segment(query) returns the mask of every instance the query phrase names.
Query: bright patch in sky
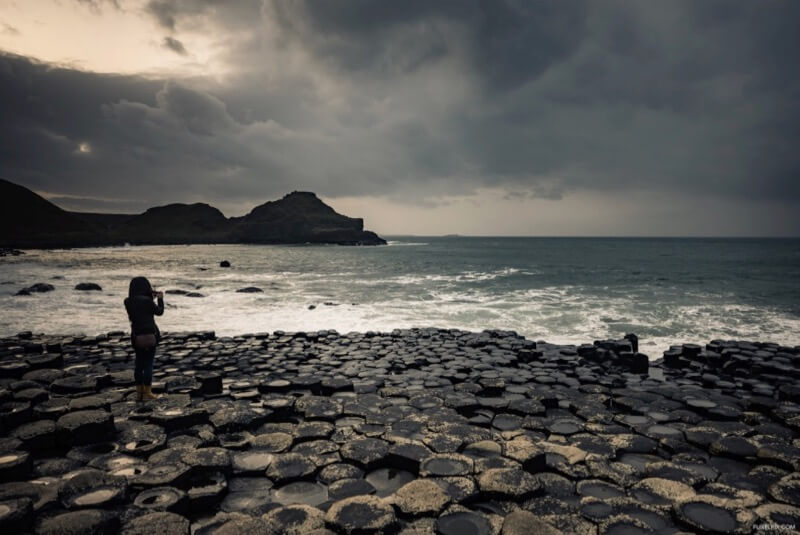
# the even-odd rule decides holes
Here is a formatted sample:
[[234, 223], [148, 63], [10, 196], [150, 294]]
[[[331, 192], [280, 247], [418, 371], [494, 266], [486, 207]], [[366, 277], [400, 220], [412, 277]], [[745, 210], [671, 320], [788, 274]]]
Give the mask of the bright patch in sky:
[[110, 2], [94, 5], [84, 2], [69, 2], [57, 0], [0, 0], [0, 50], [89, 71], [130, 74], [170, 75], [213, 74], [217, 72], [211, 61], [212, 37], [200, 33], [182, 32], [178, 39], [188, 52], [180, 54], [165, 47], [165, 31], [144, 9], [147, 3], [143, 0], [119, 0], [119, 9]]

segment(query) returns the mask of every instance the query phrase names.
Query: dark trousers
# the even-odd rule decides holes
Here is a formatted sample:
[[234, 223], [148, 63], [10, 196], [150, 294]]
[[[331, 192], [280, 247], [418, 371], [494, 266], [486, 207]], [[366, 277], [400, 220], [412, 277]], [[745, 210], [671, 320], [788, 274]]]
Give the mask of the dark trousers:
[[135, 358], [134, 379], [136, 385], [152, 386], [153, 367], [156, 349], [157, 348], [153, 347], [148, 349], [135, 349]]

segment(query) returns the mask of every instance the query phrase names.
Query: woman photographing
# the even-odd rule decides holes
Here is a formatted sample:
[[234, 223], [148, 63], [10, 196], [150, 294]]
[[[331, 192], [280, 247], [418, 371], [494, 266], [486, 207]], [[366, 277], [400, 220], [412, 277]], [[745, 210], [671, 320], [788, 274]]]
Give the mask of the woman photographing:
[[131, 341], [135, 354], [134, 380], [136, 385], [137, 401], [145, 401], [159, 398], [152, 393], [152, 383], [153, 367], [156, 349], [160, 338], [160, 332], [155, 322], [154, 316], [162, 316], [164, 309], [163, 292], [155, 292], [146, 277], [135, 277], [129, 283], [129, 295], [124, 302], [131, 325]]

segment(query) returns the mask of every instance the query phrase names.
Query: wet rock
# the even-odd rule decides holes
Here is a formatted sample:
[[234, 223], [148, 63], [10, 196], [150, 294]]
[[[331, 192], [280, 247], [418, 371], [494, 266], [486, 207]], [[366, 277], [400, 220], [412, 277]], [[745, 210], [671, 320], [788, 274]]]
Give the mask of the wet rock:
[[225, 260], [224, 260], [219, 263], [220, 267], [227, 268], [231, 267], [231, 263], [229, 261]]
[[241, 288], [235, 291], [238, 293], [263, 293], [263, 290], [260, 288], [250, 286], [252, 287], [250, 287]]
[[59, 490], [59, 498], [67, 509], [88, 508], [105, 508], [125, 502], [127, 495], [127, 482], [125, 478], [111, 476], [98, 470], [87, 469], [82, 471], [65, 481], [64, 485]]
[[52, 285], [47, 283], [43, 283], [39, 282], [41, 283], [36, 283], [19, 291], [16, 295], [29, 295], [35, 293], [44, 293], [54, 291], [55, 287]]
[[83, 283], [78, 283], [74, 288], [75, 290], [84, 291], [102, 291], [101, 286], [95, 283], [89, 283], [85, 282]]
[[144, 491], [138, 494], [134, 501], [134, 506], [151, 511], [169, 512], [183, 514], [188, 508], [188, 497], [184, 491], [171, 487], [156, 487]]
[[273, 460], [273, 454], [256, 450], [247, 451], [237, 452], [232, 455], [232, 468], [234, 473], [239, 474], [257, 474], [264, 473], [267, 468]]
[[154, 512], [134, 518], [123, 525], [119, 534], [124, 535], [189, 535], [190, 531], [190, 524], [189, 520], [180, 515], [169, 512]]
[[438, 454], [427, 458], [420, 464], [420, 476], [425, 477], [450, 476], [464, 476], [472, 474], [474, 469], [474, 463], [472, 459], [466, 456], [459, 454]]
[[164, 487], [168, 486], [177, 487], [182, 487], [184, 483], [188, 480], [191, 474], [190, 467], [182, 463], [174, 463], [170, 464], [152, 465], [143, 473], [138, 475], [132, 479], [132, 485], [139, 487]]
[[480, 535], [491, 535], [494, 531], [490, 522], [482, 515], [473, 512], [465, 511], [457, 511], [440, 516], [435, 523], [437, 535], [463, 535], [467, 534]]
[[333, 503], [325, 516], [325, 522], [334, 529], [347, 534], [360, 533], [382, 533], [387, 531], [396, 524], [396, 518], [392, 507], [382, 500], [374, 496], [356, 496]]
[[294, 481], [273, 489], [273, 497], [274, 501], [283, 505], [302, 504], [313, 506], [318, 506], [328, 500], [328, 491], [327, 487], [317, 482], [303, 481]]
[[713, 496], [698, 495], [693, 497], [679, 500], [673, 507], [673, 513], [677, 521], [685, 528], [704, 533], [728, 533], [743, 534], [752, 532], [755, 515], [748, 510], [731, 507], [724, 499]]

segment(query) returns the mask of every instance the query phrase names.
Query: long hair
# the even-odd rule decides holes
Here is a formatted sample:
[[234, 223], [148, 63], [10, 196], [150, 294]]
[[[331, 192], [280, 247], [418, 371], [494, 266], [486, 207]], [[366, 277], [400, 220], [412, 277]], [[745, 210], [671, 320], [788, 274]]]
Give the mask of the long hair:
[[148, 279], [142, 276], [138, 276], [133, 278], [130, 282], [129, 287], [129, 297], [132, 298], [136, 296], [144, 296], [152, 298], [152, 287]]

